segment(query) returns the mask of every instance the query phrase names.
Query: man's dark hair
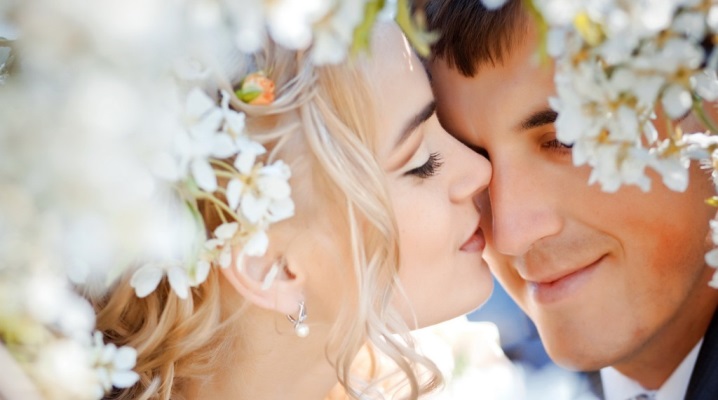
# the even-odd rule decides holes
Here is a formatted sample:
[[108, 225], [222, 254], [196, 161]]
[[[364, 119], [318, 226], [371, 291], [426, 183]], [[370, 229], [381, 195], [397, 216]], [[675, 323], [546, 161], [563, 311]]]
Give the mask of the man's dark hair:
[[487, 64], [494, 66], [501, 63], [511, 49], [524, 38], [527, 32], [529, 17], [521, 0], [510, 0], [502, 7], [497, 10], [486, 10], [481, 0], [428, 0], [424, 6], [429, 29], [440, 33], [440, 38], [432, 47], [432, 59], [439, 58], [444, 60], [450, 68], [456, 67], [460, 73], [468, 77], [473, 77], [481, 66]]

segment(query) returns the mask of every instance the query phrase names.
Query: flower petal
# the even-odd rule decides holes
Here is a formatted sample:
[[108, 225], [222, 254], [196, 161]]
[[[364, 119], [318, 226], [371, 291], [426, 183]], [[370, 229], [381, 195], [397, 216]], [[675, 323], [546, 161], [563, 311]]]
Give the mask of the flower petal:
[[188, 297], [189, 291], [189, 286], [187, 274], [185, 270], [177, 266], [169, 267], [168, 276], [170, 285], [175, 292], [180, 298], [185, 299]]
[[210, 250], [214, 250], [223, 244], [224, 241], [219, 239], [214, 238], [206, 241], [204, 245], [205, 249]]
[[667, 88], [662, 97], [662, 104], [668, 116], [672, 119], [677, 119], [683, 116], [692, 106], [692, 99], [689, 91], [679, 85], [673, 84]]
[[230, 239], [234, 236], [237, 231], [239, 226], [238, 222], [231, 222], [227, 223], [223, 223], [214, 230], [214, 235], [219, 239], [224, 241]]
[[212, 143], [211, 156], [222, 159], [227, 158], [235, 154], [237, 150], [235, 146], [234, 141], [228, 134], [224, 133], [215, 134]]
[[718, 247], [717, 249], [713, 249], [708, 252], [705, 256], [705, 260], [707, 264], [713, 267], [718, 267]]
[[113, 364], [116, 369], [126, 370], [134, 368], [137, 358], [137, 350], [129, 346], [121, 346], [117, 351], [113, 361]]
[[243, 249], [243, 254], [247, 256], [259, 257], [263, 256], [266, 252], [268, 245], [269, 241], [266, 232], [262, 231], [258, 231], [253, 235], [245, 245]]
[[240, 152], [235, 159], [234, 164], [235, 168], [241, 173], [245, 175], [249, 175], [252, 171], [256, 160], [256, 154], [249, 152], [240, 150]]
[[278, 177], [270, 176], [261, 176], [257, 182], [257, 186], [262, 195], [272, 199], [279, 199], [289, 197], [291, 193], [291, 188], [287, 180]]
[[495, 10], [502, 7], [507, 1], [508, 0], [481, 0], [481, 3], [489, 10]]
[[252, 193], [247, 193], [244, 197], [240, 205], [243, 215], [248, 219], [250, 223], [255, 224], [261, 220], [266, 214], [269, 206], [269, 199], [263, 198], [259, 198], [255, 197]]
[[715, 101], [718, 97], [718, 78], [716, 75], [716, 71], [705, 70], [698, 73], [694, 76], [696, 92], [703, 99], [709, 101]]
[[231, 246], [227, 245], [225, 245], [225, 246], [222, 250], [219, 256], [219, 264], [221, 268], [226, 268], [230, 266], [232, 262], [232, 250]]
[[206, 159], [196, 158], [198, 159], [193, 160], [190, 166], [193, 176], [198, 186], [205, 191], [210, 192], [214, 192], [217, 188], [217, 180], [214, 171], [209, 163]]
[[294, 215], [294, 204], [291, 198], [287, 197], [285, 198], [272, 201], [269, 207], [270, 222], [275, 222], [286, 219]]
[[209, 262], [205, 260], [199, 260], [193, 270], [189, 280], [190, 286], [195, 287], [203, 283], [207, 279], [211, 266]]
[[229, 207], [233, 210], [236, 210], [239, 204], [242, 192], [245, 186], [241, 180], [234, 178], [236, 179], [231, 179], [227, 185], [226, 192], [226, 196]]
[[185, 107], [186, 107], [186, 112], [189, 117], [198, 119], [199, 118], [214, 107], [215, 107], [215, 103], [204, 91], [199, 88], [195, 87], [188, 94]]
[[114, 359], [117, 352], [117, 348], [115, 344], [109, 343], [102, 348], [98, 362], [100, 364], [110, 364]]
[[111, 376], [112, 386], [119, 388], [126, 388], [130, 387], [136, 383], [139, 379], [139, 375], [134, 371], [114, 371]]
[[130, 286], [134, 288], [136, 295], [140, 298], [144, 298], [156, 289], [164, 274], [163, 270], [157, 267], [148, 264], [135, 271], [130, 281]]

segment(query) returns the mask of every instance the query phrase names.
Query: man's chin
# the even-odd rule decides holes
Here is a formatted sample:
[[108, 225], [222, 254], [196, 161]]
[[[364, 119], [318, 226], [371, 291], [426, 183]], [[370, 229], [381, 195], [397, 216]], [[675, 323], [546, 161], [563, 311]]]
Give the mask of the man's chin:
[[601, 352], [600, 349], [588, 347], [588, 351], [586, 346], [590, 346], [590, 344], [578, 344], [575, 346], [567, 346], [565, 341], [558, 346], [554, 346], [550, 343], [544, 341], [544, 345], [548, 354], [552, 361], [563, 368], [574, 371], [596, 371], [613, 364], [613, 358], [605, 352]]

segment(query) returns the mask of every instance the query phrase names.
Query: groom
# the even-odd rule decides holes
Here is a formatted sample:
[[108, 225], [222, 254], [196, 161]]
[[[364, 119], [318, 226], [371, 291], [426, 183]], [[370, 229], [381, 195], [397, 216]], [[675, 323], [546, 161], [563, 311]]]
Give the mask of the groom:
[[[536, 324], [549, 354], [561, 366], [584, 371], [600, 371], [601, 384], [596, 389], [606, 399], [718, 399], [718, 332], [718, 290], [707, 286], [714, 269], [705, 265], [704, 254], [711, 248], [708, 222], [717, 212], [703, 201], [715, 193], [708, 175], [694, 164], [690, 172], [690, 185], [684, 193], [671, 192], [654, 173], [652, 188], [647, 194], [635, 187], [624, 187], [612, 194], [588, 185], [589, 167], [573, 167], [570, 147], [557, 141], [554, 124], [556, 113], [549, 107], [548, 98], [555, 95], [552, 67], [537, 63], [537, 27], [521, 7], [521, 0], [511, 1], [498, 11], [486, 11], [479, 0], [428, 1], [427, 12], [431, 27], [443, 33], [428, 64], [437, 98], [439, 118], [449, 132], [491, 160], [494, 172], [487, 196], [481, 200], [484, 215], [488, 262], [501, 283]], [[682, 124], [688, 131], [701, 127], [689, 117]], [[659, 112], [656, 128], [663, 129], [667, 122]]]

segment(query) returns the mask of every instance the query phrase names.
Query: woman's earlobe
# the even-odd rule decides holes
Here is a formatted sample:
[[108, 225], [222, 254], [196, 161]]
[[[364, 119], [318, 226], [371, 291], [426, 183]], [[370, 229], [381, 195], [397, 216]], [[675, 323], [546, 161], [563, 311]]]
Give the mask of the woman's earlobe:
[[304, 300], [304, 274], [299, 269], [295, 269], [290, 266], [286, 258], [282, 256], [269, 260], [265, 257], [246, 257], [237, 252], [231, 265], [226, 268], [221, 268], [221, 273], [240, 295], [253, 304], [262, 308], [276, 311], [285, 314], [295, 313], [297, 309], [297, 304]]

